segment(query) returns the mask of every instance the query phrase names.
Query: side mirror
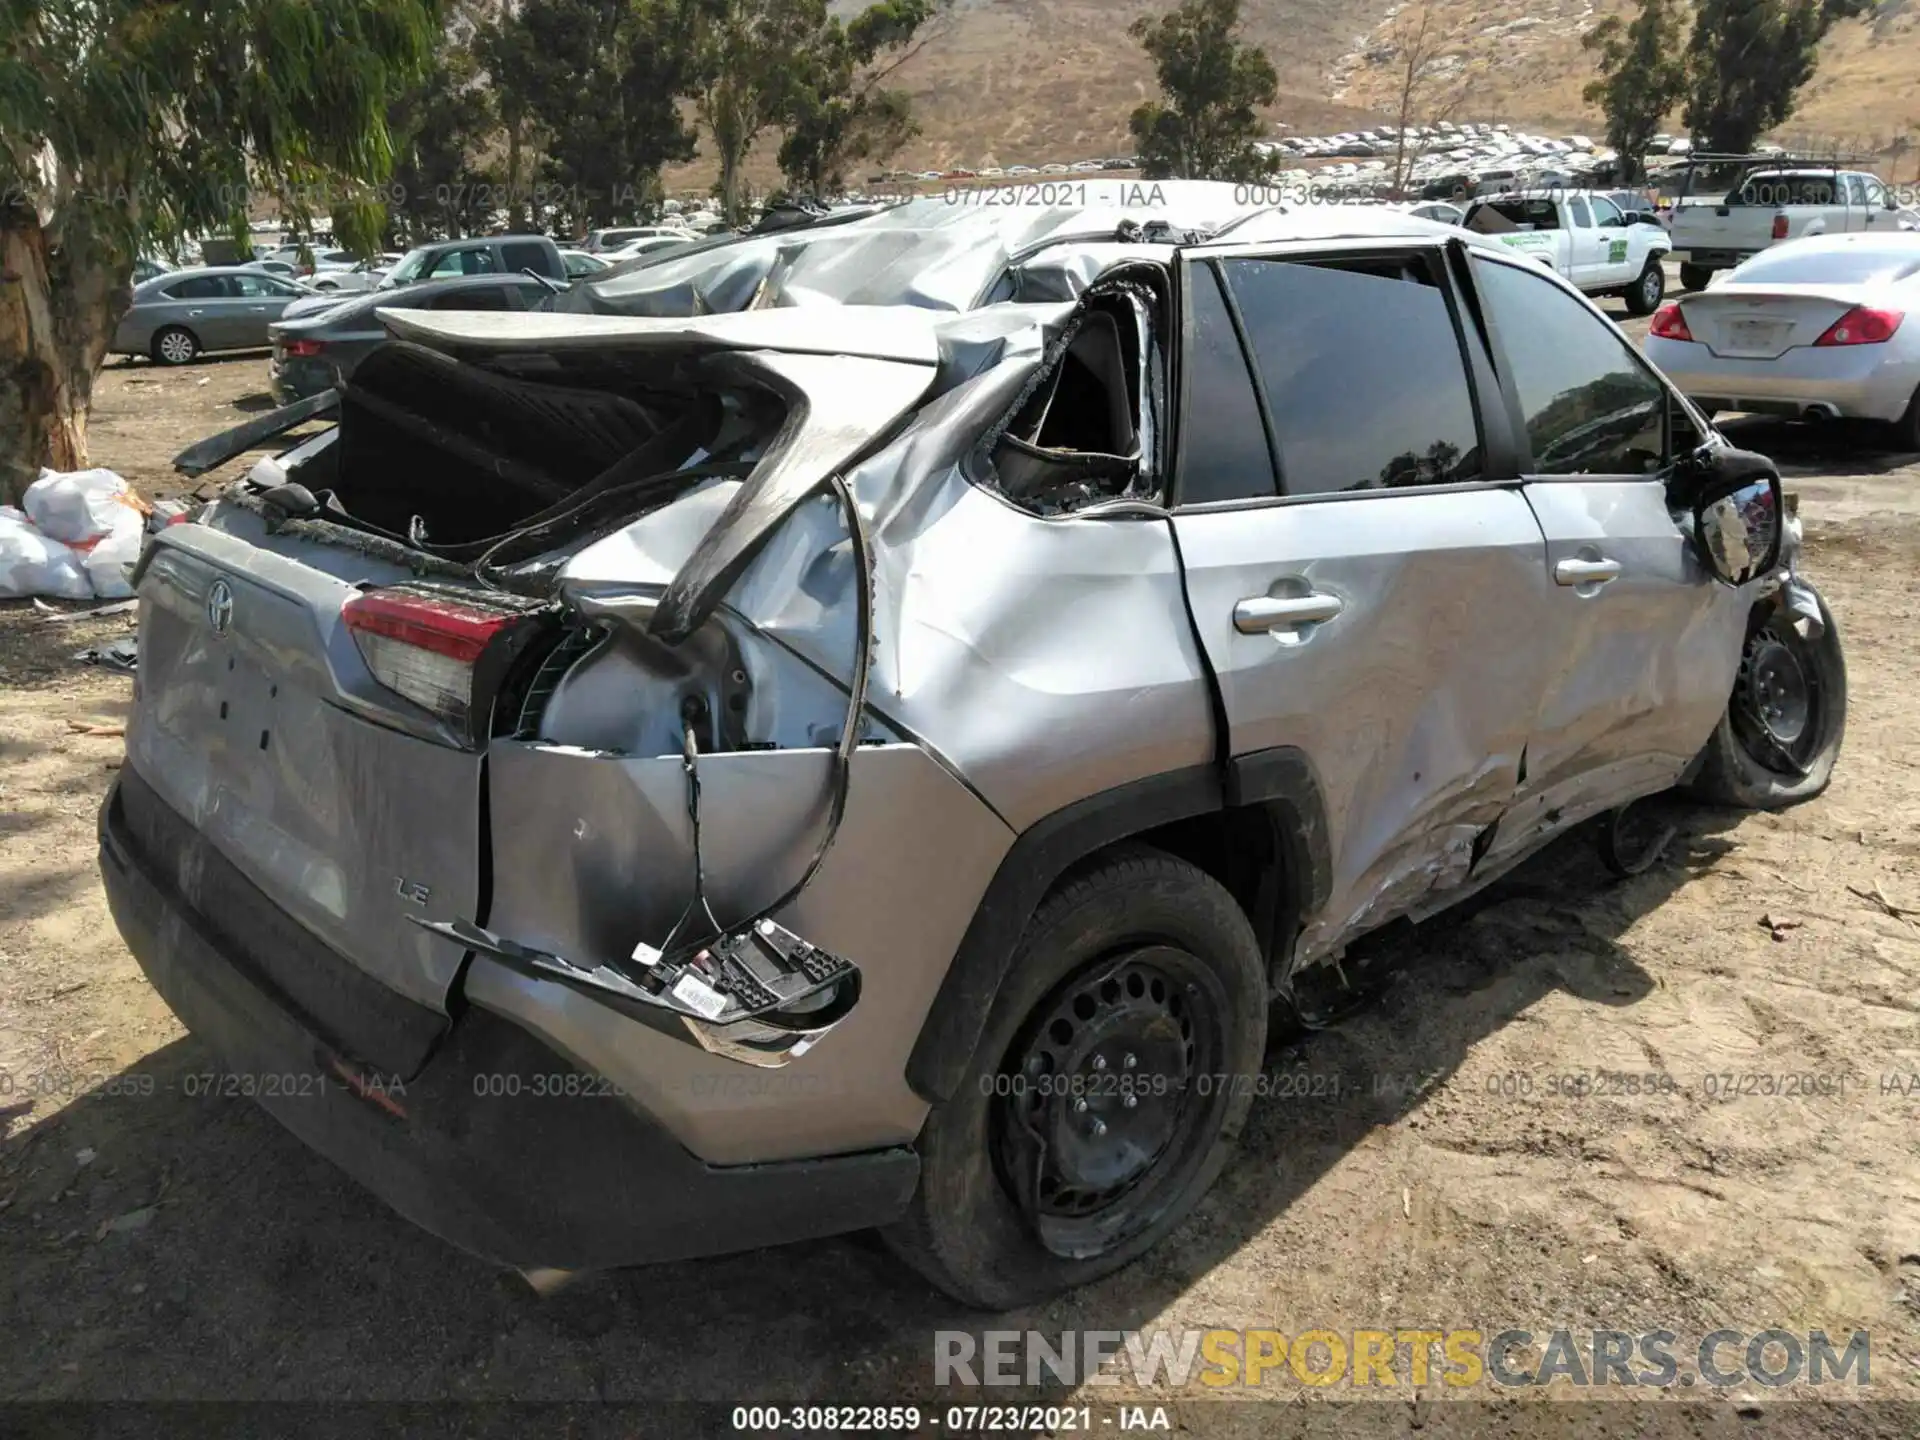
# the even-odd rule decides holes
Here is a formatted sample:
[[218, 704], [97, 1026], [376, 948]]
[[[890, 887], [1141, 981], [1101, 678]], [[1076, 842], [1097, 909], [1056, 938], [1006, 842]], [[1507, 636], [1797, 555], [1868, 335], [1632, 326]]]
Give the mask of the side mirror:
[[1718, 580], [1733, 586], [1741, 585], [1777, 566], [1785, 528], [1782, 485], [1777, 469], [1764, 455], [1730, 448], [1702, 447], [1680, 469], [1690, 482], [1694, 543], [1703, 562]]

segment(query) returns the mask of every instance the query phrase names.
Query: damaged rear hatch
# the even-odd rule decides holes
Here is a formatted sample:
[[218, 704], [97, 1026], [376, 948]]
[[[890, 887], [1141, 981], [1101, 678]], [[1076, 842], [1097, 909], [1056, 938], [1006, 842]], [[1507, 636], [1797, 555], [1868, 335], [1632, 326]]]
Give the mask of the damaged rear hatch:
[[[937, 350], [926, 315], [848, 310], [832, 324], [789, 310], [670, 320], [486, 315], [386, 317], [403, 339], [370, 355], [341, 399], [341, 425], [260, 467], [194, 524], [171, 526], [150, 549], [137, 578], [144, 607], [127, 802], [165, 807], [138, 827], [158, 853], [145, 856], [202, 917], [231, 911], [232, 875], [350, 966], [434, 1018], [399, 1035], [362, 1033], [340, 987], [271, 975], [320, 1032], [357, 1057], [403, 1074], [419, 1068], [443, 1024], [467, 954], [444, 938], [447, 926], [488, 919], [491, 829], [516, 820], [486, 813], [488, 742], [515, 732], [576, 600], [562, 583], [568, 555], [695, 491], [730, 486], [730, 498], [669, 586], [626, 587], [604, 576], [591, 590], [651, 589], [655, 635], [670, 642], [697, 629], [773, 525], [909, 412], [934, 379]], [[263, 933], [233, 937], [244, 948], [275, 944]]]

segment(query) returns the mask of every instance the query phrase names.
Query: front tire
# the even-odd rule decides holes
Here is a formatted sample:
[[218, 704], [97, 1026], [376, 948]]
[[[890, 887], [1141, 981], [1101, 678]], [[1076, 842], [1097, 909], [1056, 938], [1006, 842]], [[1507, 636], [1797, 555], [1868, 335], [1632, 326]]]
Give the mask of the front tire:
[[964, 1303], [988, 1309], [1007, 1309], [1095, 1280], [1141, 1256], [1190, 1213], [1215, 1179], [1246, 1117], [1252, 1086], [1264, 1050], [1268, 999], [1264, 964], [1248, 918], [1223, 886], [1192, 864], [1141, 844], [1119, 848], [1069, 877], [1041, 903], [1022, 934], [961, 1086], [931, 1112], [920, 1138], [921, 1180], [904, 1217], [881, 1233], [891, 1249], [939, 1288]]
[[156, 363], [169, 366], [177, 366], [189, 363], [197, 357], [201, 348], [197, 337], [185, 327], [169, 326], [157, 332], [151, 341], [150, 356]]
[[1679, 278], [1684, 291], [1699, 291], [1707, 289], [1714, 271], [1706, 267], [1682, 263], [1679, 268]]
[[1824, 599], [1818, 600], [1824, 630], [1816, 640], [1801, 637], [1785, 607], [1770, 600], [1757, 609], [1750, 623], [1733, 695], [1702, 754], [1701, 766], [1687, 788], [1697, 799], [1744, 809], [1780, 809], [1814, 798], [1826, 789], [1843, 743], [1846, 717], [1846, 671], [1839, 633]]
[[1624, 293], [1626, 307], [1630, 315], [1638, 317], [1650, 315], [1657, 309], [1664, 297], [1665, 278], [1660, 256], [1655, 254], [1649, 256], [1641, 275]]

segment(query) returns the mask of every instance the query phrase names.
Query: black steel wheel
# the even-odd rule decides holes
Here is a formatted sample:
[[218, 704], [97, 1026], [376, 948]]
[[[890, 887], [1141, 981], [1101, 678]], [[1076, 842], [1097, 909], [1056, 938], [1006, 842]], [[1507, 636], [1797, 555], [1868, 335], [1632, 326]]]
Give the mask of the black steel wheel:
[[1153, 1223], [1170, 1192], [1176, 1194], [1210, 1140], [1227, 1098], [1213, 1082], [1227, 1042], [1224, 991], [1217, 976], [1191, 954], [1166, 946], [1150, 946], [1083, 967], [1043, 1004], [1001, 1064], [989, 1126], [997, 1174], [1042, 1243], [1055, 1254], [1076, 1259], [1098, 1253]]
[[1215, 1179], [1244, 1121], [1266, 1036], [1268, 988], [1260, 950], [1244, 911], [1219, 883], [1187, 861], [1145, 846], [1126, 844], [1078, 868], [1038, 906], [1016, 946], [961, 1085], [932, 1108], [919, 1138], [920, 1182], [902, 1219], [881, 1233], [891, 1248], [948, 1294], [982, 1308], [1008, 1309], [1096, 1279], [1139, 1257], [1192, 1211]]
[[1838, 630], [1823, 600], [1818, 603], [1822, 624], [1819, 633], [1771, 599], [1755, 610], [1748, 626], [1734, 687], [1725, 713], [1704, 750], [1698, 772], [1688, 788], [1700, 798], [1744, 808], [1780, 808], [1812, 797], [1825, 790], [1844, 738], [1847, 699], [1845, 666]]

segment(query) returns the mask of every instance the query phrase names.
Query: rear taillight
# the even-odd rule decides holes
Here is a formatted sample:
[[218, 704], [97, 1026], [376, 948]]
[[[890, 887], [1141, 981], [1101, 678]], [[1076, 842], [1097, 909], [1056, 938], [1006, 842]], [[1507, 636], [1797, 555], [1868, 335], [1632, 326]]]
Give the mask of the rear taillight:
[[1783, 213], [1775, 215], [1771, 234], [1773, 240], [1783, 240], [1789, 237], [1789, 224], [1788, 217]]
[[1904, 312], [1860, 306], [1846, 312], [1813, 343], [1817, 348], [1885, 343], [1894, 335], [1904, 318]]
[[283, 339], [278, 342], [281, 355], [286, 357], [299, 358], [310, 358], [320, 355], [325, 347], [323, 342], [310, 339]]
[[521, 646], [515, 640], [531, 632], [524, 623], [539, 606], [517, 597], [454, 593], [424, 586], [398, 586], [364, 592], [343, 605], [342, 618], [375, 680], [476, 739], [475, 718], [483, 720], [499, 677]]
[[1653, 316], [1650, 325], [1650, 336], [1677, 341], [1690, 342], [1694, 340], [1678, 303], [1669, 303], [1660, 307]]

